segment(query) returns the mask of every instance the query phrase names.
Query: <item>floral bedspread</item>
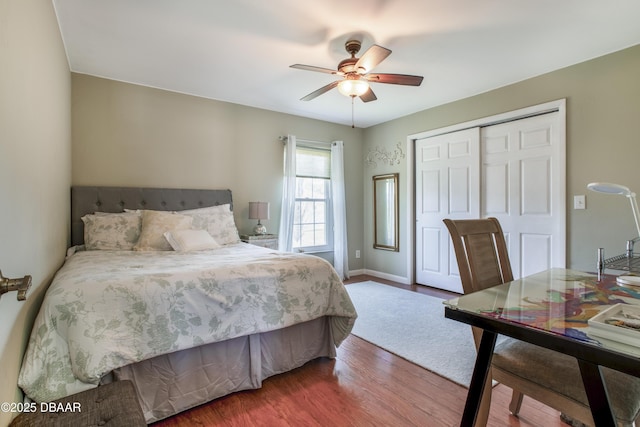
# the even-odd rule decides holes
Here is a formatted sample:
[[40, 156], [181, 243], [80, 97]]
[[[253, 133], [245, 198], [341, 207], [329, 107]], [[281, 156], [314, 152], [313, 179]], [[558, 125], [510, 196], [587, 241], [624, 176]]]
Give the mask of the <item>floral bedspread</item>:
[[172, 252], [82, 251], [70, 256], [55, 276], [36, 319], [19, 377], [19, 385], [30, 398], [36, 401], [49, 401], [94, 387], [102, 377], [113, 369], [162, 354], [241, 336], [278, 329], [324, 316], [329, 316], [335, 344], [339, 345], [350, 332], [356, 317], [356, 312], [342, 282], [331, 265], [324, 260], [314, 256], [279, 252], [240, 243], [213, 250], [187, 253]]

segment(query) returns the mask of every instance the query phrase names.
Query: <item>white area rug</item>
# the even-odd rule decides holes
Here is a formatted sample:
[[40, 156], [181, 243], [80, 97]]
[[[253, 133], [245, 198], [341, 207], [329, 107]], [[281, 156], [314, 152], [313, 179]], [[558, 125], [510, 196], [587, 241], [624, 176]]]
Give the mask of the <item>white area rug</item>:
[[358, 283], [348, 284], [346, 288], [356, 308], [358, 316], [352, 333], [357, 336], [459, 384], [468, 387], [471, 379], [476, 353], [470, 326], [444, 317], [444, 306], [441, 299], [370, 281]]

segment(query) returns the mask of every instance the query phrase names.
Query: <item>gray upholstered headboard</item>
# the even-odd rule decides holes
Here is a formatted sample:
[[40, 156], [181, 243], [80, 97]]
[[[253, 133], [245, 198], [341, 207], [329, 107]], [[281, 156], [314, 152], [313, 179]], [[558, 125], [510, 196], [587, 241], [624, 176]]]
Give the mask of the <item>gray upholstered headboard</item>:
[[84, 215], [95, 212], [122, 212], [126, 209], [177, 210], [193, 209], [224, 204], [232, 204], [232, 197], [231, 190], [174, 189], [127, 187], [72, 186], [71, 191], [71, 245], [79, 245], [84, 243], [84, 227], [81, 219]]

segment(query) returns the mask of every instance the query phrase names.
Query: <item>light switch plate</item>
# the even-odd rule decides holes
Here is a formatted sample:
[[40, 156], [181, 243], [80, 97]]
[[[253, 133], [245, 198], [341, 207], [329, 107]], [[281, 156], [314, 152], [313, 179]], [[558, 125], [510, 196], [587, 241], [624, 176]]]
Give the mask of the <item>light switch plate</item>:
[[579, 209], [586, 209], [586, 204], [585, 195], [574, 195], [574, 209], [578, 210]]

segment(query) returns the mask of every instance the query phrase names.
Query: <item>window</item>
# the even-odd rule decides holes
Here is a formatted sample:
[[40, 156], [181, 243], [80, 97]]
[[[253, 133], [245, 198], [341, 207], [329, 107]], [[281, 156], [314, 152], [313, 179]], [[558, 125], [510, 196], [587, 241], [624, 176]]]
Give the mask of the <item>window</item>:
[[333, 250], [332, 233], [333, 235], [332, 219], [330, 167], [331, 163], [331, 155], [330, 150], [303, 146], [296, 146], [296, 190], [295, 209], [293, 227], [293, 249], [306, 252], [320, 252]]

